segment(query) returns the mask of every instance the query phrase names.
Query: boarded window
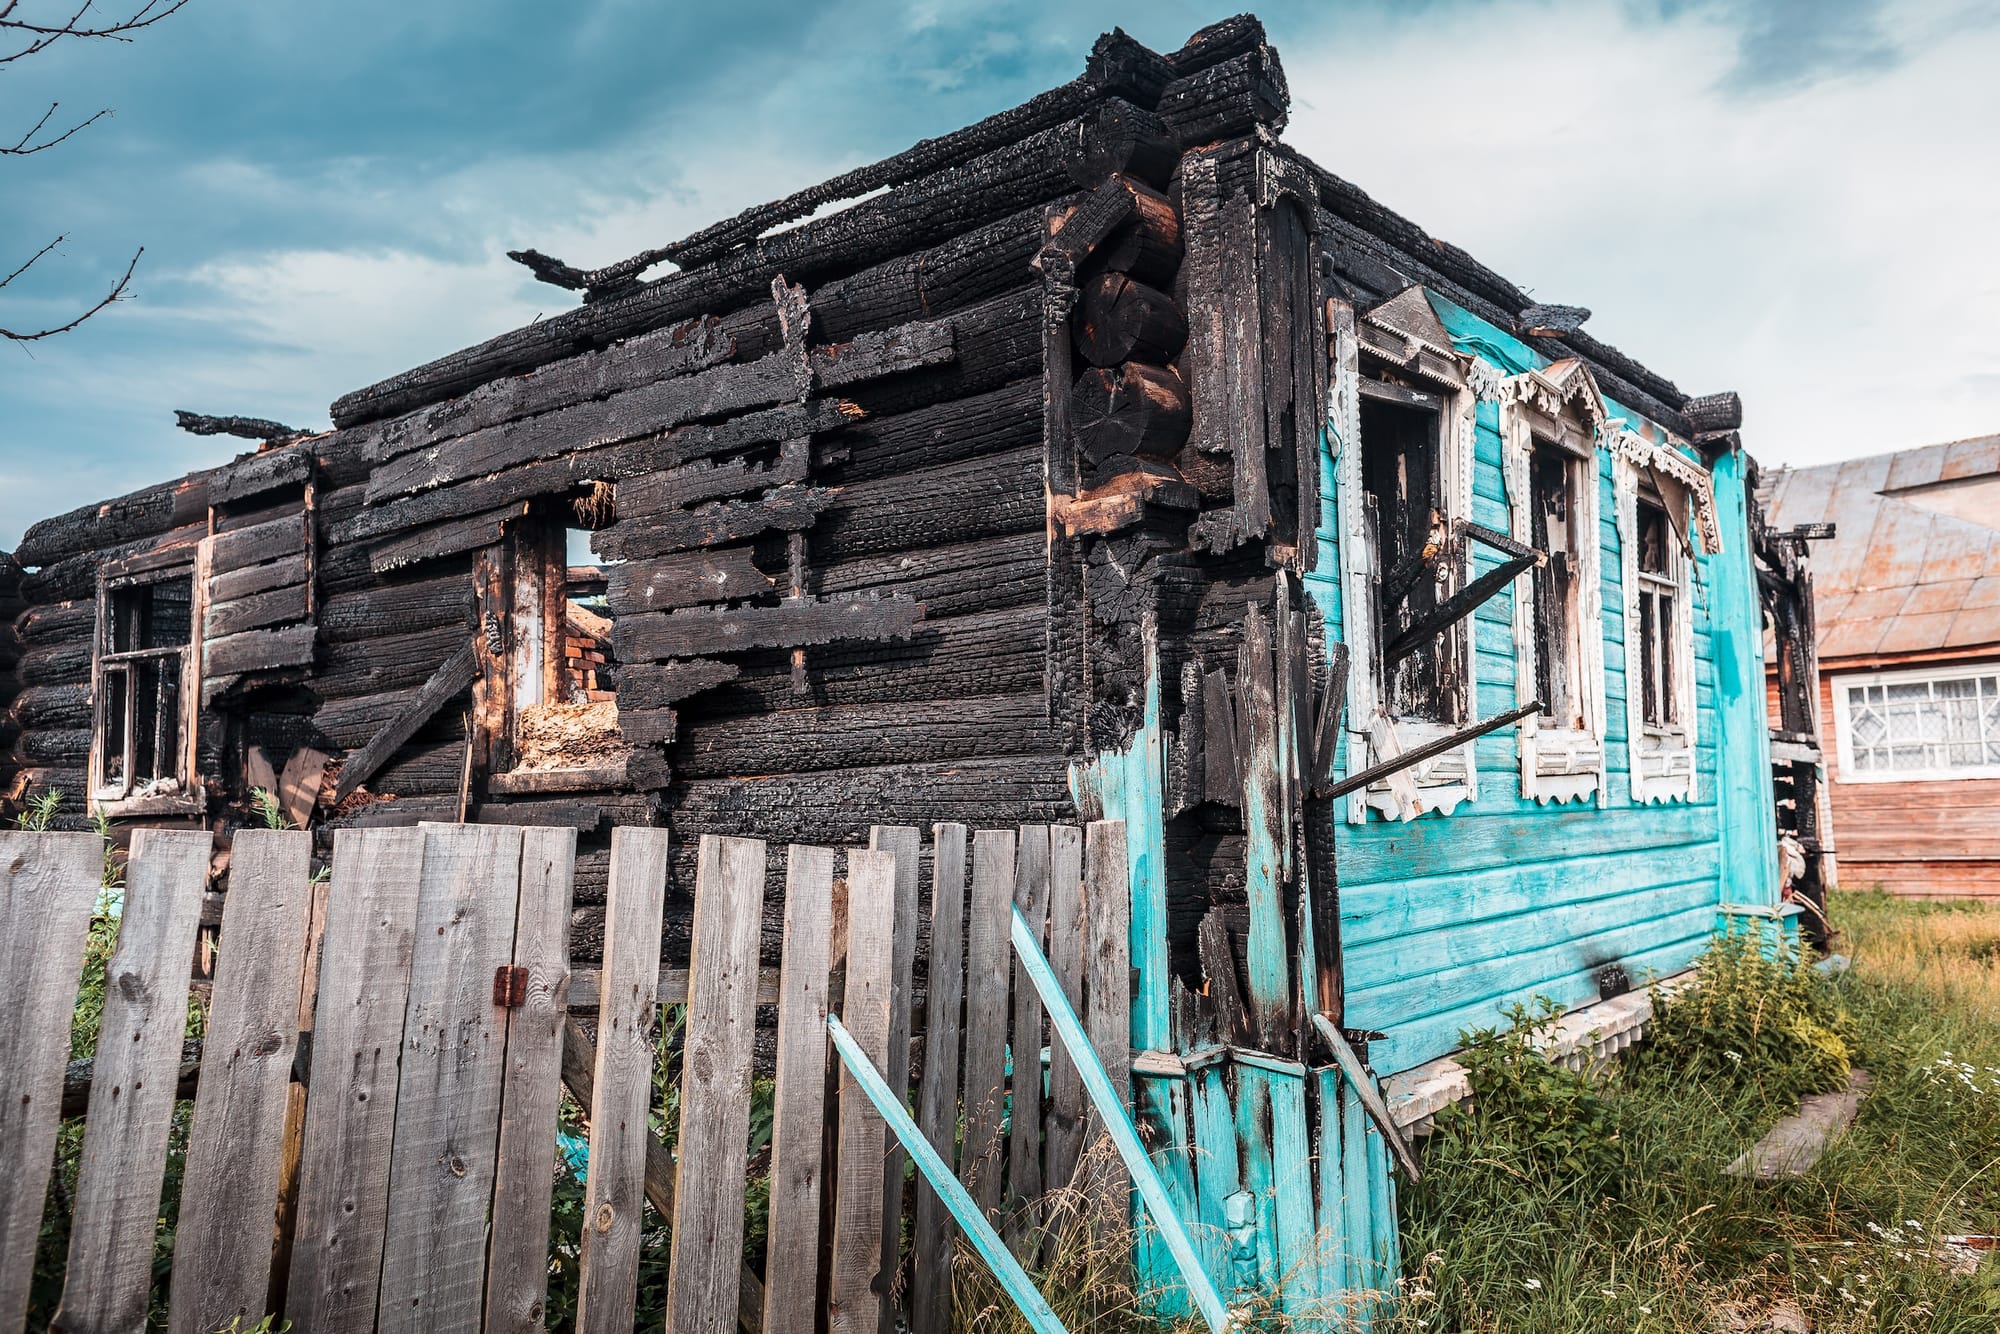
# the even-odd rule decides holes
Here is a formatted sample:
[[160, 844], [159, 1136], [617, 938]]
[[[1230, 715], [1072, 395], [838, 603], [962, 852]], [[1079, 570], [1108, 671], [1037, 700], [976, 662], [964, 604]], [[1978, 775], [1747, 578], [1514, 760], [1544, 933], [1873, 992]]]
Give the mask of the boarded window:
[[107, 579], [100, 593], [100, 628], [97, 659], [97, 727], [93, 752], [96, 763], [95, 795], [101, 802], [176, 793], [190, 786], [191, 722], [188, 696], [188, 668], [193, 658], [195, 626], [192, 571], [183, 568], [145, 575]]
[[[1440, 450], [1442, 401], [1434, 394], [1364, 381], [1360, 410], [1362, 472], [1370, 529], [1376, 547], [1378, 650], [1395, 642], [1401, 633], [1433, 612], [1450, 589], [1440, 583], [1451, 567]], [[1460, 721], [1459, 625], [1453, 626], [1389, 668], [1384, 684], [1387, 706], [1395, 717], [1449, 724]]]

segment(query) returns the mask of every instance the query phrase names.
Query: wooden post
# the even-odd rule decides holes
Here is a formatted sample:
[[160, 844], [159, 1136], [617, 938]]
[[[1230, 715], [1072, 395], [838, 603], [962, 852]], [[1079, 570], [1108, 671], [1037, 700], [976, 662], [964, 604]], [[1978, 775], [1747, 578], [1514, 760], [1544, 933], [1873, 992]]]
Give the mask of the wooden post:
[[[838, 1167], [828, 1319], [829, 1334], [856, 1334], [877, 1329], [888, 1294], [877, 1287], [882, 1244], [881, 1169], [886, 1149], [883, 1115], [850, 1076], [840, 1084]], [[847, 1027], [869, 1061], [879, 1066], [888, 1046], [891, 1011], [896, 864], [891, 852], [850, 851], [847, 876], [849, 895], [847, 967], [842, 1007]]]

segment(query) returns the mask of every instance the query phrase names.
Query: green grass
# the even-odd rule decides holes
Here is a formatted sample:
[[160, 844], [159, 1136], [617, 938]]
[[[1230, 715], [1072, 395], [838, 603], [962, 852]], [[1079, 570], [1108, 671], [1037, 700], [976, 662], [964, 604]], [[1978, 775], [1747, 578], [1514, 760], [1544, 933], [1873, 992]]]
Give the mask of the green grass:
[[[1385, 1327], [1395, 1331], [1714, 1331], [1766, 1329], [1773, 1304], [1790, 1305], [1823, 1331], [1990, 1331], [2000, 1327], [2000, 1265], [1955, 1275], [1940, 1257], [1940, 1237], [1956, 1233], [2000, 1233], [2000, 909], [1894, 901], [1881, 894], [1836, 895], [1833, 918], [1855, 968], [1836, 982], [1743, 955], [1711, 959], [1708, 993], [1670, 1007], [1660, 1035], [1595, 1080], [1547, 1066], [1525, 1074], [1504, 1038], [1485, 1038], [1469, 1060], [1482, 1097], [1474, 1114], [1448, 1118], [1424, 1148], [1425, 1183], [1402, 1191], [1403, 1300]], [[1850, 1058], [1876, 1078], [1857, 1123], [1803, 1178], [1760, 1186], [1722, 1171], [1805, 1091], [1827, 1086]]]

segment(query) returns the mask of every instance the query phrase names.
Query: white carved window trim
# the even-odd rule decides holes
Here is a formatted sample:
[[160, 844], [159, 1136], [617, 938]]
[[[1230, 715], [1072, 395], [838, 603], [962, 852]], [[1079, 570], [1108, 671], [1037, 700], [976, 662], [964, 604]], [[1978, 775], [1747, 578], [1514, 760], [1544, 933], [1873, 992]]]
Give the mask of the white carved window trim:
[[1677, 542], [1669, 542], [1668, 562], [1677, 589], [1670, 642], [1676, 714], [1684, 722], [1670, 730], [1646, 725], [1638, 655], [1641, 651], [1638, 505], [1642, 470], [1649, 472], [1677, 534], [1686, 535], [1700, 527], [1694, 493], [1657, 458], [1675, 451], [1649, 443], [1628, 428], [1613, 423], [1604, 433], [1612, 454], [1617, 528], [1620, 542], [1626, 654], [1626, 702], [1631, 798], [1637, 804], [1695, 800], [1698, 715], [1693, 638], [1693, 559]]
[[[1466, 725], [1390, 717], [1385, 707], [1380, 645], [1376, 642], [1374, 606], [1377, 555], [1366, 519], [1360, 443], [1360, 341], [1351, 311], [1337, 310], [1333, 321], [1328, 420], [1334, 472], [1344, 638], [1350, 653], [1347, 768], [1350, 773], [1446, 736]], [[1347, 797], [1347, 822], [1365, 823], [1371, 809], [1387, 820], [1406, 821], [1433, 811], [1448, 815], [1478, 795], [1475, 743], [1468, 742]], [[1472, 516], [1477, 394], [1469, 380], [1453, 388], [1433, 380], [1429, 388], [1446, 401], [1440, 422], [1441, 493], [1448, 523]], [[1476, 708], [1476, 629], [1468, 617], [1459, 639], [1468, 718]], [[1413, 363], [1422, 351], [1467, 371], [1477, 363], [1451, 348], [1427, 345], [1411, 349]], [[1448, 591], [1456, 591], [1468, 577], [1469, 557], [1461, 555]]]
[[[1584, 722], [1582, 728], [1546, 728], [1533, 713], [1517, 724], [1517, 747], [1522, 797], [1544, 804], [1594, 799], [1601, 807], [1606, 801], [1606, 696], [1603, 658], [1600, 509], [1602, 432], [1606, 418], [1603, 401], [1586, 367], [1569, 361], [1507, 377], [1500, 383], [1499, 408], [1504, 477], [1513, 539], [1530, 544], [1529, 470], [1534, 439], [1529, 408], [1553, 418], [1567, 418], [1593, 441], [1576, 504], [1576, 528], [1581, 537], [1577, 576], [1580, 661], [1579, 701]], [[1537, 697], [1536, 644], [1533, 601], [1519, 585], [1512, 592], [1517, 704], [1525, 705]]]

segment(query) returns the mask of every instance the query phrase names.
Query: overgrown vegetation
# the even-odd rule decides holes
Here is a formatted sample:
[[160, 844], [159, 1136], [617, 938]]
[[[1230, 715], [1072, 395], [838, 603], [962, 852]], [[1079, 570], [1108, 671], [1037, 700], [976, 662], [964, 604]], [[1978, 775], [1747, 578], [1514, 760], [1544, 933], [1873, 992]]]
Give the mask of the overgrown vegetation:
[[[1403, 1301], [1385, 1327], [1398, 1331], [1725, 1331], [1770, 1329], [1773, 1311], [1795, 1311], [1819, 1331], [1989, 1331], [2000, 1326], [2000, 1274], [1945, 1238], [2000, 1230], [2000, 951], [2000, 911], [1893, 901], [1879, 894], [1836, 895], [1833, 914], [1854, 969], [1836, 980], [1743, 938], [1719, 940], [1704, 959], [1701, 986], [1659, 1006], [1652, 1039], [1600, 1073], [1573, 1072], [1542, 1060], [1534, 1033], [1554, 1012], [1524, 1013], [1529, 1032], [1469, 1034], [1474, 1110], [1443, 1117], [1424, 1149], [1425, 1182], [1402, 1190]], [[1876, 1080], [1855, 1127], [1800, 1179], [1758, 1185], [1723, 1170], [1802, 1094], [1840, 1085], [1852, 1062]]]

